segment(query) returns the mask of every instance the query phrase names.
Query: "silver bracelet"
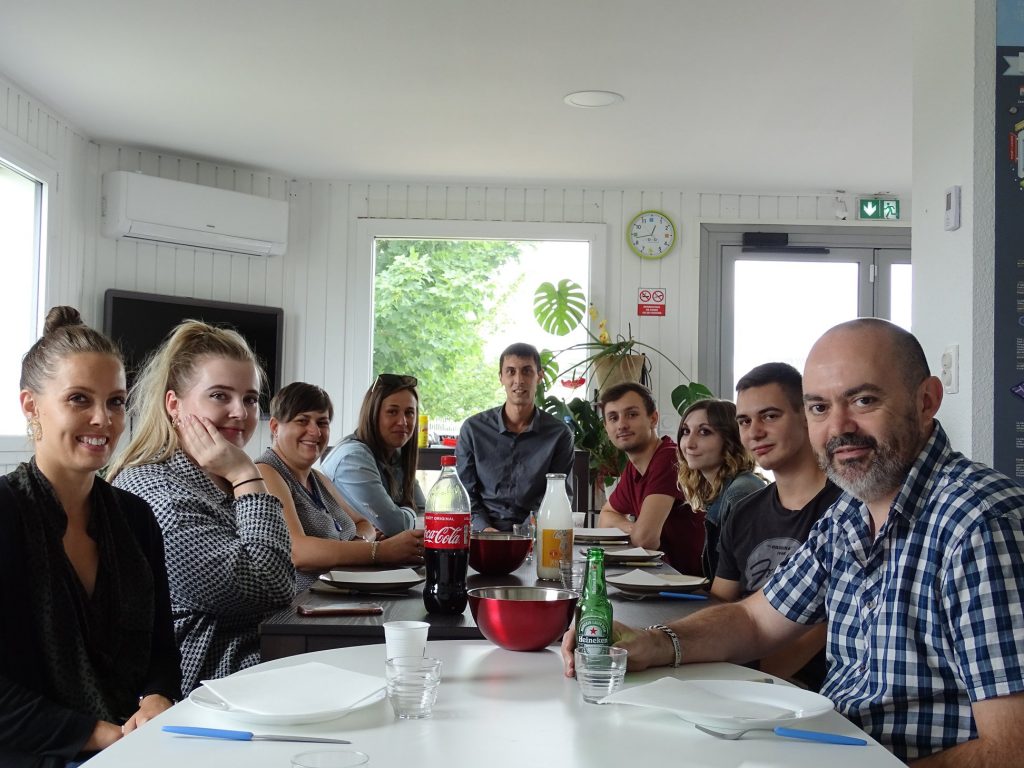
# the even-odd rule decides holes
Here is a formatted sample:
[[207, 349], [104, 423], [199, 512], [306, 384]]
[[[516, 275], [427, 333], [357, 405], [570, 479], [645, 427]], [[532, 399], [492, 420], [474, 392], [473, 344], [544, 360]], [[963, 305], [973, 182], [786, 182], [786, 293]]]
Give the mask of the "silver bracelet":
[[674, 630], [663, 624], [654, 624], [645, 628], [645, 631], [653, 630], [657, 630], [667, 635], [671, 642], [673, 647], [674, 655], [673, 667], [679, 667], [682, 662], [681, 646], [678, 636]]

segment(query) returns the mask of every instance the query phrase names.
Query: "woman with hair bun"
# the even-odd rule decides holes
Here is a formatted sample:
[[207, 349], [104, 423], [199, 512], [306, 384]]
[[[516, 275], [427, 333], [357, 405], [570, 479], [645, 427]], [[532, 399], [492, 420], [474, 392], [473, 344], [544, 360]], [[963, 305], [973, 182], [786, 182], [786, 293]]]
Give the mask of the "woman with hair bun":
[[737, 421], [735, 404], [729, 401], [708, 398], [692, 404], [684, 411], [677, 434], [679, 459], [678, 482], [692, 509], [705, 511], [705, 542], [704, 561], [705, 575], [713, 580], [717, 567], [719, 534], [722, 524], [734, 504], [765, 485], [764, 480], [754, 474], [755, 464], [753, 457], [741, 443]]
[[176, 637], [182, 654], [182, 689], [187, 695], [205, 679], [222, 677], [260, 662], [258, 627], [262, 620], [292, 600], [295, 574], [290, 559], [291, 544], [280, 501], [269, 493], [260, 472], [244, 450], [257, 425], [262, 372], [246, 341], [236, 332], [189, 319], [175, 328], [147, 363], [132, 392], [128, 409], [136, 424], [133, 439], [111, 469], [114, 484], [148, 500], [163, 531]]
[[19, 397], [34, 451], [32, 459], [0, 479], [0, 764], [7, 766], [61, 766], [104, 748], [166, 709], [181, 695], [178, 651], [174, 641], [161, 533], [146, 502], [109, 485], [96, 473], [108, 463], [125, 426], [125, 373], [119, 349], [107, 337], [83, 324], [77, 309], [55, 306], [47, 315], [44, 334], [23, 357]]

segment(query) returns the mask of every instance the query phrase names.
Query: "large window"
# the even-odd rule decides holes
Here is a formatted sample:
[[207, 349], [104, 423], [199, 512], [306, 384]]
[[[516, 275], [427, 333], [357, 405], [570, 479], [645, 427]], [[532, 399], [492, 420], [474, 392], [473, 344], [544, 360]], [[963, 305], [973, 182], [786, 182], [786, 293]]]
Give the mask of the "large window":
[[711, 247], [702, 282], [702, 378], [723, 397], [733, 399], [736, 379], [755, 366], [768, 361], [786, 361], [801, 371], [812, 343], [828, 328], [852, 318], [870, 316], [887, 318], [909, 329], [911, 318], [911, 276], [910, 253], [895, 236], [874, 237], [856, 232], [837, 236], [817, 235], [790, 238], [790, 247], [775, 249], [743, 246], [727, 235]]
[[21, 358], [36, 338], [41, 258], [44, 227], [43, 186], [41, 182], [0, 159], [0, 256], [3, 260], [3, 278], [0, 282], [0, 319], [3, 329], [0, 339], [0, 436], [24, 435], [25, 421], [20, 409], [18, 396]]

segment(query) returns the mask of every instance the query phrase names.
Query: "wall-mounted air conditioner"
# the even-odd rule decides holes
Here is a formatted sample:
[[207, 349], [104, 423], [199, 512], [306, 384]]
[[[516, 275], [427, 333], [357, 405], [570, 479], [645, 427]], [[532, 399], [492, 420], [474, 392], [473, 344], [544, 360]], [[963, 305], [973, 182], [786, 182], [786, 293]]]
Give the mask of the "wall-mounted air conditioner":
[[102, 234], [108, 237], [140, 239], [193, 247], [259, 255], [283, 255], [287, 249], [288, 204], [282, 201], [205, 186], [134, 173], [119, 171], [103, 174]]

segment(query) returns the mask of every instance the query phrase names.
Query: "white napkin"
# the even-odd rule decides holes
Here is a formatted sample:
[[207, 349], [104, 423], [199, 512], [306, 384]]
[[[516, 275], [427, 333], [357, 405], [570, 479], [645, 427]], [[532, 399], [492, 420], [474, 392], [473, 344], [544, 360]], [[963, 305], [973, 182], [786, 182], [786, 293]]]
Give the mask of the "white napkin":
[[634, 569], [624, 574], [607, 578], [608, 583], [615, 585], [622, 585], [642, 587], [688, 587], [699, 586], [705, 582], [704, 577], [679, 574], [660, 574], [638, 569]]
[[[620, 703], [670, 711], [686, 718], [689, 712], [700, 716], [721, 719], [753, 719], [760, 720], [792, 717], [796, 714], [793, 709], [760, 701], [752, 701], [726, 695], [715, 690], [717, 681], [682, 681], [668, 676], [651, 683], [620, 690], [604, 698], [602, 703]], [[762, 683], [751, 683], [751, 685], [766, 685]]]
[[349, 583], [391, 584], [414, 582], [421, 579], [420, 575], [414, 570], [409, 568], [374, 571], [352, 571], [334, 570], [330, 571], [330, 579], [333, 581]]
[[382, 678], [345, 670], [318, 662], [309, 662], [295, 666], [259, 672], [235, 674], [221, 679], [203, 681], [204, 686], [233, 709], [259, 715], [282, 716], [313, 712], [344, 711], [384, 688], [385, 682]]

